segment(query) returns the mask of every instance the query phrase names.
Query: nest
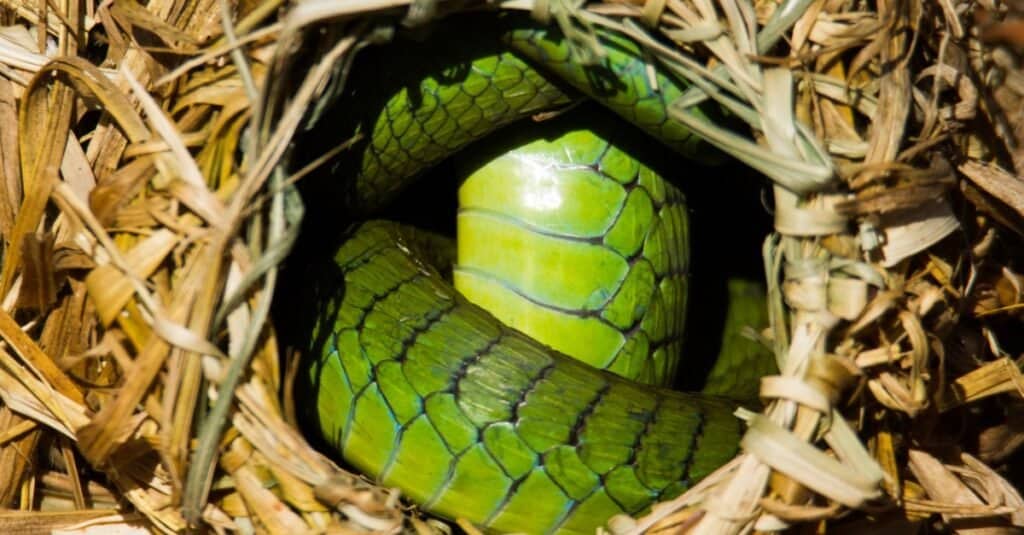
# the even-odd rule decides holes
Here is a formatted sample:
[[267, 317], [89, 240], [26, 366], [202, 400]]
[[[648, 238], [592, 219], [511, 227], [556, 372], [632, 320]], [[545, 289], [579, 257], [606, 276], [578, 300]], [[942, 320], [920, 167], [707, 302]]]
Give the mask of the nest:
[[[479, 7], [530, 11], [537, 19], [572, 30], [586, 47], [588, 24], [615, 28], [648, 47], [652, 56], [694, 84], [692, 99], [714, 98], [746, 123], [743, 132], [701, 123], [688, 126], [773, 181], [775, 228], [763, 247], [771, 323], [765, 334], [783, 371], [762, 381], [763, 414], [740, 413], [749, 422], [741, 456], [689, 491], [640, 518], [615, 517], [607, 529], [615, 533], [776, 531], [802, 525], [834, 530], [917, 529], [941, 524], [959, 533], [1024, 528], [1024, 502], [1012, 479], [1022, 475], [1024, 383], [1019, 370], [1024, 284], [1017, 259], [1024, 250], [1023, 72], [1019, 65], [1024, 19], [1018, 3], [902, 0], [768, 0], [530, 1], [308, 0], [298, 4], [194, 1], [30, 2], [3, 0], [0, 42], [0, 228], [4, 250], [0, 282], [0, 523], [18, 531], [132, 528], [171, 532], [197, 527], [222, 531], [448, 532], [451, 527], [405, 506], [397, 493], [345, 471], [309, 446], [295, 426], [289, 403], [296, 358], [282, 354], [267, 313], [301, 215], [291, 185], [308, 170], [287, 176], [281, 163], [301, 122], [358, 48], [380, 38], [382, 24], [444, 24], [444, 16]], [[326, 45], [300, 59], [312, 32]]]

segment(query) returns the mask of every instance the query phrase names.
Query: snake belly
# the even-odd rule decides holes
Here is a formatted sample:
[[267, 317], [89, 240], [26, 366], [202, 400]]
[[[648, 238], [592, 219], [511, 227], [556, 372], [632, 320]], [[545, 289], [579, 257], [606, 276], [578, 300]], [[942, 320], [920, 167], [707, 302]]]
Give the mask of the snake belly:
[[[741, 430], [730, 401], [652, 388], [578, 362], [508, 327], [455, 291], [426, 258], [433, 256], [408, 229], [391, 223], [371, 222], [358, 227], [335, 253], [331, 288], [319, 302], [309, 368], [317, 427], [327, 442], [356, 468], [403, 492], [427, 511], [450, 518], [463, 518], [494, 532], [591, 533], [616, 513], [638, 514], [655, 502], [678, 494], [735, 455]], [[506, 124], [575, 98], [563, 85], [567, 81], [685, 155], [699, 155], [695, 138], [667, 117], [666, 104], [681, 93], [679, 85], [658, 73], [656, 84], [630, 41], [607, 35], [606, 77], [568, 61], [568, 48], [556, 33], [519, 26], [504, 32], [505, 44], [473, 41], [491, 33], [480, 30], [417, 57], [423, 60], [396, 73], [378, 69], [381, 80], [354, 84], [369, 103], [360, 126], [368, 141], [351, 164], [335, 170], [348, 176], [340, 193], [361, 213], [371, 212], [398, 194], [417, 173]], [[638, 314], [631, 310], [623, 324], [641, 325]], [[665, 372], [648, 372], [647, 381], [664, 382]], [[624, 184], [640, 181], [636, 172]]]

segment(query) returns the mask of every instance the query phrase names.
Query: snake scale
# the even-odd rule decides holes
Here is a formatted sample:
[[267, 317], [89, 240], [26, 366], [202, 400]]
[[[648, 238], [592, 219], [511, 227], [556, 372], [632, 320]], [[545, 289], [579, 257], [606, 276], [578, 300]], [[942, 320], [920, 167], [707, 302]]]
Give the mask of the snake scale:
[[[485, 165], [462, 187], [459, 232], [484, 245], [568, 240], [582, 251], [565, 265], [606, 253], [619, 289], [598, 295], [574, 290], [571, 272], [516, 278], [522, 269], [495, 262], [492, 254], [460, 249], [454, 278], [474, 301], [454, 289], [443, 275], [449, 255], [436, 241], [395, 223], [369, 222], [353, 227], [333, 255], [326, 284], [309, 279], [318, 292], [305, 374], [310, 383], [306, 395], [319, 433], [350, 465], [398, 489], [426, 510], [445, 517], [465, 519], [490, 532], [591, 533], [616, 513], [639, 514], [656, 501], [677, 495], [736, 455], [741, 431], [732, 402], [714, 396], [676, 392], [629, 379], [566, 357], [557, 342], [596, 347], [591, 364], [656, 385], [671, 381], [682, 323], [676, 305], [685, 304], [686, 208], [681, 195], [649, 169], [624, 155], [597, 122], [597, 132], [566, 128], [521, 150], [543, 153], [582, 173], [569, 191], [580, 198], [603, 191], [615, 220], [572, 206], [589, 230], [535, 218], [525, 225], [523, 207], [507, 201], [519, 191], [501, 178], [518, 156], [500, 156]], [[333, 168], [333, 179], [305, 196], [328, 207], [324, 221], [345, 221], [335, 206], [346, 202], [352, 216], [370, 214], [393, 199], [421, 172], [498, 129], [527, 116], [567, 105], [581, 92], [686, 157], [710, 160], [720, 158], [666, 113], [685, 86], [650, 67], [633, 41], [599, 30], [607, 56], [599, 67], [584, 67], [571, 60], [569, 47], [560, 33], [516, 18], [487, 15], [451, 39], [434, 35], [427, 41], [363, 52], [372, 68], [346, 82], [345, 99], [361, 104], [344, 116], [365, 139]], [[539, 301], [545, 318], [533, 327], [554, 327], [545, 344], [527, 337], [530, 325], [507, 326], [473, 302], [499, 301], [503, 291], [528, 302]], [[676, 308], [616, 303], [617, 294], [653, 295]], [[589, 320], [594, 333], [572, 340], [558, 325]], [[582, 138], [584, 149], [558, 149], [560, 138]], [[518, 226], [523, 237], [511, 238], [501, 228]], [[389, 55], [405, 49], [416, 61]], [[613, 350], [603, 350], [601, 339], [614, 339]], [[627, 346], [645, 358], [625, 355]]]

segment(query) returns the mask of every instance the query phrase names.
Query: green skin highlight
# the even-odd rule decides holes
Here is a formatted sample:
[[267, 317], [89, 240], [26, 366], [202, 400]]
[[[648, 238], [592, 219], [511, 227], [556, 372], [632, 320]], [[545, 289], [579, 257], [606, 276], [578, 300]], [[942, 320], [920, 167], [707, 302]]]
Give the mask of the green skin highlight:
[[[572, 130], [557, 139], [529, 143], [518, 152], [566, 167], [550, 186], [565, 198], [604, 197], [603, 209], [563, 202], [558, 218], [528, 203], [503, 202], [522, 194], [521, 184], [502, 180], [515, 172], [516, 152], [487, 162], [461, 188], [460, 249], [454, 279], [476, 302], [506, 302], [494, 312], [524, 331], [537, 324], [545, 345], [506, 325], [453, 289], [438, 273], [447, 269], [412, 231], [392, 223], [372, 222], [355, 229], [334, 255], [330, 277], [309, 281], [319, 294], [308, 369], [317, 427], [328, 444], [359, 470], [399, 489], [430, 513], [464, 519], [492, 532], [591, 533], [616, 513], [639, 514], [657, 500], [672, 498], [736, 455], [741, 430], [731, 400], [654, 388], [634, 380], [663, 384], [674, 376], [685, 308], [688, 230], [683, 196], [610, 140], [587, 130]], [[601, 34], [609, 54], [604, 69], [584, 69], [569, 61], [568, 48], [557, 33], [519, 26], [504, 31], [504, 45], [479, 36], [498, 34], [483, 28], [459, 37], [457, 44], [434, 38], [416, 62], [379, 63], [367, 79], [350, 81], [356, 91], [373, 88], [355, 121], [368, 140], [337, 171], [347, 178], [317, 195], [343, 195], [361, 213], [371, 212], [394, 197], [418, 172], [509, 123], [577, 98], [564, 84], [572, 85], [682, 154], [711, 161], [719, 157], [666, 115], [666, 106], [683, 91], [677, 82], [659, 73], [655, 92], [634, 43], [617, 36]], [[497, 243], [530, 249], [546, 263], [560, 263], [552, 285], [476, 246]], [[600, 324], [606, 335], [568, 334], [549, 313], [565, 311], [563, 324], [584, 316]], [[558, 352], [579, 337], [591, 347], [591, 367]], [[596, 287], [577, 284], [569, 267], [588, 265]], [[498, 298], [505, 292], [531, 304]]]
[[673, 382], [680, 357], [686, 306], [688, 262], [688, 216], [684, 196], [624, 147], [631, 132], [584, 117], [569, 116], [550, 125], [525, 125], [539, 137], [489, 160], [469, 175], [459, 190], [459, 211], [457, 220], [458, 254], [453, 283], [458, 291], [508, 325], [554, 349], [594, 366], [643, 383], [663, 385]]

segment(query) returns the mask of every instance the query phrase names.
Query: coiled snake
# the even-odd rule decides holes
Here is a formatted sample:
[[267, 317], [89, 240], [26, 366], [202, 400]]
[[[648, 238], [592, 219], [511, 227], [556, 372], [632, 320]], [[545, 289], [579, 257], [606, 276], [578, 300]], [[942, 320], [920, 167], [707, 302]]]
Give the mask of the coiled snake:
[[[538, 533], [591, 533], [616, 513], [639, 514], [656, 500], [673, 497], [736, 455], [741, 429], [731, 402], [711, 396], [677, 392], [652, 386], [670, 382], [676, 369], [686, 301], [688, 230], [684, 197], [633, 152], [641, 133], [597, 119], [565, 119], [533, 138], [514, 133], [503, 149], [480, 158], [460, 190], [459, 249], [454, 275], [460, 294], [440, 274], [448, 269], [435, 242], [394, 223], [370, 222], [351, 230], [332, 258], [333, 281], [321, 287], [306, 372], [311, 412], [324, 441], [358, 469], [401, 491], [425, 509], [445, 517], [462, 517], [489, 531]], [[319, 220], [344, 223], [348, 213], [369, 214], [396, 196], [418, 173], [511, 122], [570, 103], [580, 91], [687, 158], [718, 157], [667, 113], [667, 106], [682, 93], [681, 83], [651, 68], [636, 44], [618, 35], [598, 31], [607, 55], [598, 67], [585, 67], [571, 60], [569, 47], [559, 32], [516, 19], [490, 15], [419, 43], [406, 42], [362, 60], [363, 74], [347, 81], [345, 119], [365, 137], [335, 168], [329, 186], [312, 187], [306, 199], [329, 207], [348, 202], [349, 212], [329, 209]], [[569, 358], [558, 351], [580, 355], [589, 365]], [[493, 316], [473, 303], [495, 306]]]

